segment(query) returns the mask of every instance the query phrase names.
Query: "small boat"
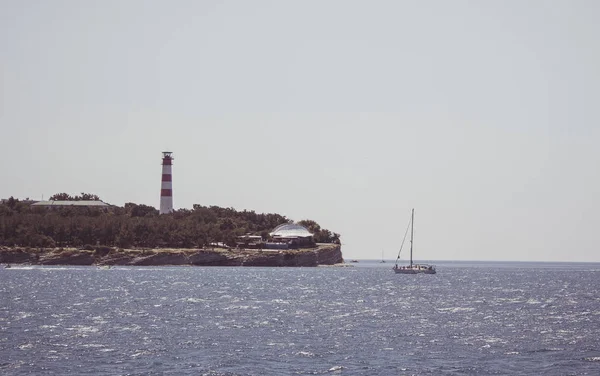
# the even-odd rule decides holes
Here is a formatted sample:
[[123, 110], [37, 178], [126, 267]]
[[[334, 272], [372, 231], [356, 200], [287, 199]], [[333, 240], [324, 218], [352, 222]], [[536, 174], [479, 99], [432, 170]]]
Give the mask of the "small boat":
[[358, 263], [359, 261], [355, 259], [351, 260], [352, 263]]
[[11, 268], [11, 265], [7, 263], [7, 264], [4, 265], [4, 268]]
[[[413, 208], [409, 225], [407, 229], [397, 257], [396, 262], [393, 268], [394, 272], [398, 274], [436, 274], [436, 269], [435, 265], [425, 264], [417, 264], [413, 263], [413, 245], [414, 223], [414, 210]], [[409, 228], [411, 229], [410, 248], [410, 261], [409, 265], [399, 266], [398, 262], [400, 258], [400, 253], [402, 249]]]

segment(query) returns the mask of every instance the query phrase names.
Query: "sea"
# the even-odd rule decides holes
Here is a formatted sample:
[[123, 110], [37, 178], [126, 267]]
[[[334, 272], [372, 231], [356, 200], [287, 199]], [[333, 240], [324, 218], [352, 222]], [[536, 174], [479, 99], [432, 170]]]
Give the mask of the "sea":
[[108, 269], [85, 266], [18, 266], [0, 270], [0, 375], [450, 375], [600, 375], [600, 263], [539, 263], [437, 262], [437, 275], [412, 275], [394, 274], [391, 262], [383, 263], [376, 260], [361, 260], [346, 267], [286, 268], [232, 267], [115, 267]]

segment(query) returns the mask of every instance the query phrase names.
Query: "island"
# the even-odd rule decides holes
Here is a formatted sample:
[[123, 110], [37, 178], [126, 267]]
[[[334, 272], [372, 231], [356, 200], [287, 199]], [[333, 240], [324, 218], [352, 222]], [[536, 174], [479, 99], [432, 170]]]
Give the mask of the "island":
[[79, 196], [71, 196], [64, 193], [55, 195], [48, 201], [19, 200], [12, 198], [2, 200], [0, 204], [0, 263], [7, 264], [52, 265], [87, 265], [108, 266], [119, 265], [156, 266], [160, 265], [309, 267], [340, 264], [344, 262], [341, 250], [340, 235], [323, 228], [314, 220], [303, 220], [296, 222], [282, 215], [270, 213], [262, 214], [251, 211], [209, 206], [194, 205], [192, 209], [180, 209], [168, 214], [159, 215], [158, 210], [150, 206], [128, 203], [121, 207], [104, 203], [95, 195], [83, 193]]

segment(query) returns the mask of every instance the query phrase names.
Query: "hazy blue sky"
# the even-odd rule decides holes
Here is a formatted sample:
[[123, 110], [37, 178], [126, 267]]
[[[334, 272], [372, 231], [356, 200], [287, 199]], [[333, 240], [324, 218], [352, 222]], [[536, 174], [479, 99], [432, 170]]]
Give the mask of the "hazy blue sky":
[[168, 1], [0, 1], [0, 142], [4, 155], [0, 162], [0, 197], [41, 198], [57, 192], [90, 192], [115, 205], [133, 202], [159, 206], [161, 150], [173, 150], [174, 207], [190, 208], [194, 203], [280, 213], [294, 220], [311, 219], [342, 235], [345, 258], [395, 258], [413, 206], [416, 210], [415, 251], [416, 259], [600, 261], [600, 2], [596, 1]]

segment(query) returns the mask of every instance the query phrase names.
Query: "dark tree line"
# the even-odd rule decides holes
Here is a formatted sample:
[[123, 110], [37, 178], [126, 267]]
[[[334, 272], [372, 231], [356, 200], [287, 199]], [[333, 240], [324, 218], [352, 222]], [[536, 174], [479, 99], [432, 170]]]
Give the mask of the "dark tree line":
[[81, 195], [78, 195], [72, 196], [67, 193], [59, 193], [55, 194], [49, 198], [49, 200], [54, 201], [100, 201], [100, 198], [96, 195], [82, 192]]
[[[48, 247], [80, 247], [86, 245], [96, 245], [113, 246], [124, 248], [134, 247], [147, 248], [193, 248], [206, 246], [217, 242], [234, 245], [237, 236], [249, 233], [259, 235], [267, 239], [271, 230], [281, 224], [291, 222], [287, 217], [277, 214], [259, 214], [252, 211], [238, 211], [232, 208], [194, 205], [192, 209], [180, 209], [169, 215], [159, 215], [158, 210], [151, 206], [128, 203], [121, 207], [114, 206], [108, 209], [92, 207], [64, 207], [54, 208], [32, 207], [30, 202], [22, 202], [11, 197], [0, 205], [0, 245], [9, 246]], [[316, 243], [326, 243], [339, 242], [339, 235], [322, 228], [314, 221], [307, 220], [299, 222], [313, 232]], [[59, 199], [83, 200], [92, 200], [95, 195], [71, 197], [65, 194], [58, 194], [51, 197]]]

